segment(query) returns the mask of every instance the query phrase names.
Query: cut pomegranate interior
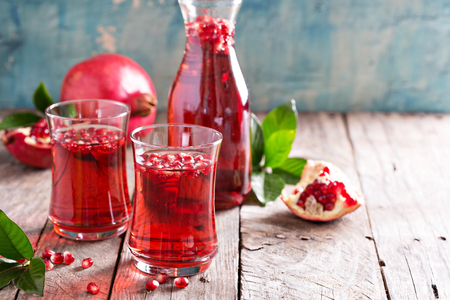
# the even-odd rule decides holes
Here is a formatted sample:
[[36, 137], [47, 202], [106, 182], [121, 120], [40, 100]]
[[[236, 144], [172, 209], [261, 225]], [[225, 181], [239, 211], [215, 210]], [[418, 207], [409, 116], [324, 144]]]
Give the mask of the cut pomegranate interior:
[[352, 186], [350, 181], [340, 169], [329, 162], [308, 160], [304, 168], [300, 181], [291, 195], [287, 195], [283, 192], [281, 198], [294, 214], [303, 219], [314, 221], [329, 221], [337, 219], [355, 210], [361, 206], [364, 201], [363, 196], [356, 191]]
[[52, 158], [49, 131], [46, 120], [42, 119], [30, 127], [24, 127], [13, 129], [9, 129], [4, 131], [0, 131], [2, 141], [8, 151], [20, 162], [28, 166], [44, 169], [52, 167]]

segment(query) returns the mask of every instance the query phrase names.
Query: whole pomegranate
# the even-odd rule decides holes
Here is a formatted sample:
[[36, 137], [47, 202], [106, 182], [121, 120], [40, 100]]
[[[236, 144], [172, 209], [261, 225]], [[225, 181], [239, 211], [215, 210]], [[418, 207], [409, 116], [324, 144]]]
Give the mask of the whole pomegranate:
[[52, 159], [51, 148], [48, 125], [45, 119], [42, 119], [30, 127], [22, 127], [0, 131], [1, 135], [1, 139], [7, 150], [19, 161], [24, 164], [32, 167], [44, 169], [52, 167]]
[[363, 196], [356, 191], [351, 185], [350, 181], [341, 170], [329, 162], [308, 160], [302, 173], [300, 181], [291, 195], [286, 195], [283, 190], [281, 198], [291, 211], [299, 217], [303, 219], [314, 221], [329, 221], [337, 219], [355, 210], [361, 206], [364, 201]]
[[89, 58], [73, 66], [65, 76], [61, 89], [60, 101], [84, 99], [102, 99], [115, 100], [128, 104], [131, 108], [131, 115], [128, 130], [128, 135], [136, 128], [141, 126], [153, 124], [156, 116], [157, 104], [156, 92], [152, 81], [150, 77], [141, 66], [131, 59], [123, 55], [108, 53], [104, 53]]

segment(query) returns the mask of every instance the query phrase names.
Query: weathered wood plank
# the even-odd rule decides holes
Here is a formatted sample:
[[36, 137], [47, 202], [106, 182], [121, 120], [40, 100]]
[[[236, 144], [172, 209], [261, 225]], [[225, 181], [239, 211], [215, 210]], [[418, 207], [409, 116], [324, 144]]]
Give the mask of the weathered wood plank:
[[162, 285], [156, 290], [152, 292], [146, 291], [145, 286], [146, 282], [150, 280], [150, 276], [140, 272], [132, 264], [132, 257], [126, 242], [122, 250], [120, 262], [114, 284], [113, 290], [110, 299], [169, 299], [173, 300], [180, 299], [193, 299], [218, 300], [237, 299], [238, 277], [238, 270], [239, 224], [239, 208], [234, 208], [229, 210], [217, 211], [216, 216], [216, 222], [219, 246], [219, 252], [208, 270], [201, 274], [189, 277], [190, 284], [187, 288], [179, 290], [173, 283], [173, 279]]
[[450, 176], [448, 171], [450, 167], [449, 151], [450, 147], [450, 115], [412, 115], [355, 113], [348, 116], [350, 136], [355, 150], [357, 167], [367, 199], [367, 205], [375, 240], [380, 258], [386, 265], [382, 267], [391, 299], [450, 299], [450, 244], [446, 239], [450, 238], [450, 220], [448, 216], [448, 197]]
[[[51, 190], [51, 169], [41, 170], [25, 166], [14, 159], [0, 141], [0, 208], [15, 222], [22, 228], [29, 238], [34, 249], [46, 223], [47, 219]], [[18, 291], [12, 284], [0, 290], [0, 299], [13, 299]], [[0, 119], [9, 114], [18, 110], [0, 110]]]
[[[241, 209], [241, 234], [242, 238], [241, 261], [241, 299], [382, 299], [386, 298], [373, 242], [365, 237], [371, 235], [365, 207], [341, 219], [323, 224], [304, 221], [298, 218], [278, 199], [275, 203], [264, 208], [245, 204]], [[341, 168], [358, 187], [359, 183], [353, 159], [352, 148], [348, 139], [344, 120], [341, 115], [321, 114], [299, 114], [299, 131], [290, 156], [327, 160]], [[260, 114], [261, 119], [265, 116]]]

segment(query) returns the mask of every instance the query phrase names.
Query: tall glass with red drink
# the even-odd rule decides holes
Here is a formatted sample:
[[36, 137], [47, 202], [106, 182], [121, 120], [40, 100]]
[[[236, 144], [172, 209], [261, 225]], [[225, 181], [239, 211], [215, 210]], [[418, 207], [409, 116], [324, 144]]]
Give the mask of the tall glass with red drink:
[[133, 216], [129, 241], [129, 247], [134, 257], [136, 268], [147, 273], [164, 273], [170, 276], [181, 276], [192, 275], [202, 272], [208, 268], [217, 252], [217, 240], [215, 222], [214, 192], [217, 160], [222, 137], [221, 133], [213, 129], [200, 126], [177, 124], [145, 126], [134, 130], [131, 135], [135, 161], [136, 189]]
[[78, 100], [59, 103], [50, 106], [46, 111], [51, 137], [53, 159], [52, 172], [52, 190], [49, 217], [57, 234], [67, 238], [79, 240], [97, 240], [109, 238], [120, 234], [126, 231], [131, 209], [126, 173], [126, 134], [130, 111], [130, 107], [122, 103], [108, 100]]

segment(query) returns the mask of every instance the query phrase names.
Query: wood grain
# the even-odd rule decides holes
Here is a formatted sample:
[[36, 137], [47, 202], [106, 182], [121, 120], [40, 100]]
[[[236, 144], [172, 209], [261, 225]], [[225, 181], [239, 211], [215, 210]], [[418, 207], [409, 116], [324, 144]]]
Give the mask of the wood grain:
[[[241, 208], [241, 236], [242, 240], [241, 259], [241, 299], [386, 299], [373, 241], [365, 238], [371, 234], [365, 207], [338, 220], [322, 224], [304, 221], [292, 214], [280, 199], [274, 203], [265, 207], [246, 205]], [[320, 113], [321, 114], [300, 114], [298, 135], [294, 143], [291, 156], [325, 160], [334, 163], [346, 173], [356, 186], [360, 186], [355, 168], [351, 146], [348, 139], [344, 120], [341, 115]], [[261, 120], [265, 115], [259, 115]]]
[[450, 142], [450, 115], [414, 115], [357, 113], [348, 115], [350, 136], [355, 150], [357, 167], [367, 199], [367, 206], [380, 259], [383, 263], [383, 270], [391, 299], [450, 299], [450, 247], [449, 243], [450, 233], [449, 204], [450, 160], [449, 156]]
[[[0, 209], [4, 211], [8, 217], [20, 226], [28, 236], [33, 247], [35, 248], [41, 233], [47, 221], [48, 209], [51, 192], [51, 169], [43, 170], [32, 168], [21, 164], [12, 157], [0, 141]], [[12, 284], [0, 290], [0, 299], [14, 299], [17, 290]], [[0, 119], [9, 114], [19, 110], [15, 109], [13, 110], [0, 110]]]
[[239, 208], [230, 209], [216, 212], [216, 222], [219, 247], [219, 252], [214, 259], [210, 268], [201, 274], [189, 277], [190, 285], [184, 289], [178, 289], [173, 283], [173, 278], [166, 283], [161, 285], [158, 289], [152, 292], [148, 292], [145, 288], [145, 283], [151, 279], [151, 276], [138, 271], [132, 264], [132, 257], [126, 243], [122, 250], [121, 257], [111, 297], [111, 299], [169, 299], [173, 300], [190, 299], [218, 300], [237, 299], [238, 282], [239, 238]]

